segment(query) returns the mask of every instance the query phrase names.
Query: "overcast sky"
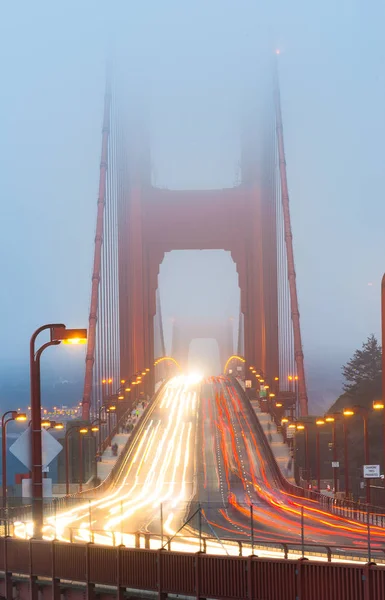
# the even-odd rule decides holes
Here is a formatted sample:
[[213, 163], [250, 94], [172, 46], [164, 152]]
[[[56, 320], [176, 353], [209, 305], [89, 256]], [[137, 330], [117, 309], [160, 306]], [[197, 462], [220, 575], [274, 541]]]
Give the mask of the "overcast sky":
[[[239, 143], [238, 101], [253, 82], [260, 53], [280, 48], [280, 77], [296, 265], [305, 355], [311, 363], [335, 359], [337, 368], [371, 332], [380, 332], [380, 280], [385, 267], [385, 205], [383, 200], [385, 80], [383, 30], [385, 6], [382, 1], [343, 0], [272, 2], [241, 1], [149, 2], [21, 2], [3, 5], [0, 26], [2, 81], [0, 94], [1, 134], [0, 140], [1, 216], [0, 254], [2, 278], [0, 302], [2, 362], [27, 359], [30, 332], [42, 323], [57, 319], [71, 326], [87, 325], [95, 221], [106, 49], [111, 45], [128, 69], [136, 68], [151, 87], [151, 128], [155, 183], [172, 188], [211, 188], [231, 186], [236, 181]], [[161, 271], [161, 289], [165, 326], [177, 313], [237, 316], [238, 306], [235, 269], [228, 255], [220, 252], [167, 256]]]

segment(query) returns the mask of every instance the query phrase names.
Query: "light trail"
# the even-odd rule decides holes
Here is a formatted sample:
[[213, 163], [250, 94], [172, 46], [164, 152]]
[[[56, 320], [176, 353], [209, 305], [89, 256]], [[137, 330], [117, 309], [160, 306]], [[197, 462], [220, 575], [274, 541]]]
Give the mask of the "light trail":
[[[171, 507], [185, 503], [186, 508], [191, 498], [194, 466], [195, 430], [197, 392], [201, 377], [188, 375], [175, 377], [167, 384], [151, 414], [150, 419], [138, 441], [134, 446], [126, 460], [120, 480], [116, 484], [113, 490], [99, 498], [58, 514], [54, 517], [48, 518], [43, 533], [47, 539], [55, 538], [65, 541], [70, 541], [70, 528], [74, 529], [76, 538], [89, 541], [95, 534], [99, 543], [112, 544], [112, 534], [126, 530], [134, 531], [143, 529], [147, 523], [154, 521], [160, 533], [159, 506], [164, 503], [165, 519]], [[23, 537], [32, 532], [32, 523], [16, 525], [15, 530], [16, 535]], [[92, 527], [97, 533], [90, 532], [90, 521]]]
[[[242, 540], [244, 556], [251, 553], [251, 535], [250, 504], [254, 506], [253, 525], [254, 539], [265, 545], [282, 542], [299, 544], [301, 533], [301, 514], [303, 510], [307, 543], [346, 546], [366, 542], [366, 525], [323, 510], [318, 503], [286, 492], [282, 490], [266, 457], [264, 449], [251, 425], [249, 410], [234, 386], [225, 378], [211, 378], [203, 384], [203, 394], [199, 396], [201, 379], [194, 376], [179, 376], [170, 381], [162, 392], [144, 426], [142, 434], [128, 454], [120, 475], [113, 488], [106, 494], [48, 519], [44, 529], [44, 538], [100, 543], [107, 545], [123, 544], [134, 547], [137, 542], [134, 531], [151, 534], [150, 548], [159, 548], [161, 535], [160, 506], [163, 505], [163, 531], [167, 544], [167, 536], [173, 537], [172, 550], [197, 552], [200, 546], [191, 523], [177, 533], [188, 517], [192, 501], [206, 505], [202, 511], [203, 534], [211, 538], [215, 536], [231, 538], [235, 541], [206, 541], [207, 553], [236, 554], [238, 550], [237, 540]], [[385, 540], [384, 530], [374, 525], [370, 527], [374, 550], [380, 547]], [[32, 523], [16, 525], [16, 536], [28, 537], [32, 536]], [[282, 557], [282, 551], [270, 549], [264, 550], [258, 547], [258, 556]], [[195, 465], [198, 469], [197, 490], [194, 489]], [[299, 551], [292, 556], [299, 557]]]

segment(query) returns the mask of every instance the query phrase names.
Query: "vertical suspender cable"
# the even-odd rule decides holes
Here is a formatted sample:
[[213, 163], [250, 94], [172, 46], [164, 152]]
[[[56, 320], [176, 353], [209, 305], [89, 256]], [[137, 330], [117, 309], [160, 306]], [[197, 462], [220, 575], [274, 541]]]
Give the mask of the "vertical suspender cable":
[[278, 75], [278, 71], [276, 68], [275, 102], [276, 110], [277, 140], [278, 145], [282, 200], [283, 217], [287, 259], [287, 266], [290, 296], [291, 312], [293, 327], [295, 361], [297, 366], [298, 378], [299, 400], [301, 417], [308, 415], [308, 403], [304, 365], [304, 357], [302, 347], [298, 301], [296, 285], [296, 279], [292, 238], [288, 188], [283, 136], [283, 130]]
[[98, 307], [98, 296], [100, 276], [103, 238], [103, 230], [106, 184], [107, 162], [109, 138], [111, 93], [109, 72], [107, 72], [104, 106], [101, 159], [100, 165], [99, 188], [97, 206], [97, 215], [92, 280], [91, 291], [91, 297], [89, 318], [88, 337], [84, 385], [82, 405], [82, 418], [89, 421], [93, 373], [93, 369], [95, 358], [96, 331]]

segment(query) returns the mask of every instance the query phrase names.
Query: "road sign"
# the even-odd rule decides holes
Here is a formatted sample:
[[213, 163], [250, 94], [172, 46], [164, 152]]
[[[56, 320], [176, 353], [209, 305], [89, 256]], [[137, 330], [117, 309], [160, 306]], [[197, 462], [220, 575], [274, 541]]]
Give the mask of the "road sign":
[[250, 380], [246, 380], [245, 383], [245, 387], [247, 388], [251, 388], [252, 386], [252, 381]]
[[339, 468], [339, 461], [332, 461], [332, 468]]
[[238, 372], [241, 372], [242, 371], [242, 367], [241, 366], [237, 366], [236, 368]]
[[[30, 470], [32, 465], [31, 448], [31, 429], [29, 426], [18, 438], [9, 449], [12, 454]], [[42, 466], [47, 467], [58, 454], [63, 450], [63, 446], [49, 433], [46, 430], [42, 429]]]
[[364, 465], [363, 468], [363, 474], [364, 478], [380, 478], [380, 465]]

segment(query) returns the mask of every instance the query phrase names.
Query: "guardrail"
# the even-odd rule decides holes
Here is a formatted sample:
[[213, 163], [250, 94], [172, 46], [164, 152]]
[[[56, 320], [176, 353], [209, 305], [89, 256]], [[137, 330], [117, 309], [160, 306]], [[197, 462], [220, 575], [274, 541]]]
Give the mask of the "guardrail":
[[327, 510], [337, 515], [356, 520], [363, 523], [369, 522], [377, 526], [385, 527], [385, 510], [379, 507], [359, 504], [348, 500], [339, 500], [332, 497], [326, 496], [314, 490], [308, 490], [293, 484], [286, 480], [280, 469], [258, 418], [245, 391], [236, 379], [232, 377], [232, 382], [248, 408], [249, 413], [259, 439], [263, 446], [264, 452], [273, 471], [274, 475], [276, 481], [284, 491], [295, 496], [318, 502]]
[[[213, 598], [220, 600], [294, 600], [379, 600], [385, 597], [385, 569], [372, 564], [358, 565], [309, 561], [305, 559], [293, 560], [211, 555], [200, 553], [180, 553], [157, 550], [108, 547], [91, 544], [69, 544], [55, 541], [21, 540], [10, 538], [0, 538], [0, 568], [3, 572], [5, 595], [8, 599], [13, 597], [13, 585], [17, 583], [21, 598], [28, 590], [31, 598], [37, 597], [38, 590], [45, 588], [44, 597], [58, 600], [62, 597], [70, 598], [73, 582], [85, 592], [88, 598], [93, 597], [96, 586], [107, 586], [102, 593], [107, 594], [117, 590], [118, 597], [122, 597], [126, 589], [154, 592], [161, 599], [166, 599], [168, 594], [178, 594], [198, 599]], [[23, 595], [19, 589], [24, 585], [26, 588]]]

